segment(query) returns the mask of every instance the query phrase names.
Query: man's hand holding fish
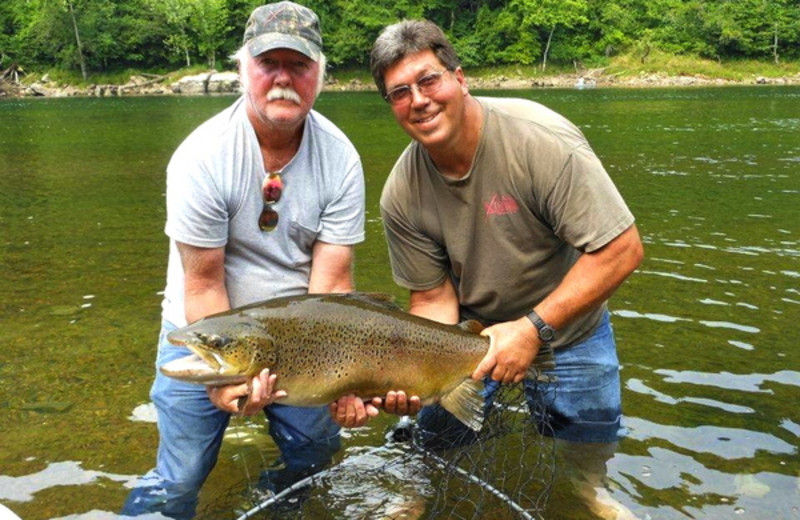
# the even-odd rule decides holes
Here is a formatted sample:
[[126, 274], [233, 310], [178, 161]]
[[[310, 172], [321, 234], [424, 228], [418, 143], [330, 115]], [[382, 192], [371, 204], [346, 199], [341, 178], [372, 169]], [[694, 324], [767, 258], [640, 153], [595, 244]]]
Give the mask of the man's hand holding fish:
[[387, 413], [398, 415], [416, 415], [422, 407], [420, 398], [416, 396], [408, 397], [404, 391], [388, 391], [384, 399], [376, 397], [366, 402], [352, 394], [343, 397], [329, 406], [332, 418], [340, 425], [348, 428], [364, 426], [370, 418], [377, 416], [382, 408]]
[[207, 392], [212, 403], [218, 408], [233, 414], [252, 416], [263, 412], [263, 408], [287, 395], [286, 391], [274, 389], [277, 378], [277, 374], [271, 374], [268, 368], [263, 370], [248, 382], [237, 385], [224, 385], [220, 386], [210, 385], [206, 387]]

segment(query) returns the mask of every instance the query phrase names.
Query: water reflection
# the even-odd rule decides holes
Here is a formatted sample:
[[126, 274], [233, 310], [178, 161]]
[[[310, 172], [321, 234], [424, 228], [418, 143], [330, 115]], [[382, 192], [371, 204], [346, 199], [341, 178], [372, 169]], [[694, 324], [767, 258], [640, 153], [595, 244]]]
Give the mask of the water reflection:
[[[774, 518], [779, 519], [794, 518], [798, 513], [798, 506], [775, 499], [776, 497], [797, 495], [796, 480], [790, 476], [769, 472], [759, 472], [752, 474], [719, 471], [687, 455], [663, 448], [656, 447], [647, 449], [648, 456], [617, 455], [616, 460], [623, 469], [612, 477], [631, 494], [656, 497], [651, 509], [653, 519], [702, 518], [732, 518], [733, 514], [756, 519]], [[663, 503], [684, 503], [679, 511], [672, 510]]]
[[666, 369], [657, 369], [652, 372], [664, 376], [664, 382], [683, 384], [687, 383], [696, 385], [711, 386], [716, 388], [748, 392], [761, 392], [773, 394], [773, 389], [763, 387], [768, 383], [777, 383], [789, 386], [800, 387], [800, 372], [784, 370], [771, 374], [759, 374], [755, 373], [743, 374], [733, 374], [728, 372], [716, 373], [711, 373], [691, 371], [678, 371]]
[[632, 378], [627, 380], [625, 385], [628, 390], [642, 394], [651, 396], [655, 401], [667, 404], [674, 405], [683, 402], [717, 408], [729, 413], [744, 414], [755, 413], [753, 408], [726, 403], [717, 400], [711, 399], [691, 397], [672, 397], [664, 393], [647, 386], [644, 382], [638, 379]]
[[17, 502], [27, 502], [33, 500], [35, 494], [47, 489], [59, 486], [77, 486], [89, 484], [104, 479], [122, 483], [129, 487], [137, 480], [138, 476], [132, 475], [121, 475], [99, 471], [82, 469], [80, 462], [72, 461], [50, 462], [43, 470], [32, 474], [15, 477], [0, 475], [0, 500], [7, 500]]

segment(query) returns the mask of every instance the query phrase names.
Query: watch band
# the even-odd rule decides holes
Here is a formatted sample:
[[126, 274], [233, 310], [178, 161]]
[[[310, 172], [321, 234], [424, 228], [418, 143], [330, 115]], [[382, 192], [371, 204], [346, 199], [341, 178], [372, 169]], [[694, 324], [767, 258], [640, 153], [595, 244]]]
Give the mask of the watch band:
[[537, 329], [539, 338], [545, 346], [546, 345], [554, 341], [556, 337], [556, 330], [551, 326], [545, 323], [535, 310], [527, 314], [527, 317]]

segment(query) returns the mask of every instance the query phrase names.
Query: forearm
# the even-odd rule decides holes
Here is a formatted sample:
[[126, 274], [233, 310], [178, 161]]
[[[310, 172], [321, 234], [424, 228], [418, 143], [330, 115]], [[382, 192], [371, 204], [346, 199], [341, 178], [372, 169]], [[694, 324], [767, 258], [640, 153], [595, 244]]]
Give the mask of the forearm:
[[632, 226], [600, 250], [582, 255], [555, 290], [534, 308], [545, 322], [557, 329], [562, 327], [581, 315], [600, 305], [612, 296], [616, 290], [640, 263], [643, 257], [643, 250], [636, 227]]
[[[616, 289], [640, 263], [643, 252], [636, 228], [632, 226], [611, 242], [596, 252], [584, 254], [573, 266], [557, 288], [534, 308], [546, 323], [558, 330], [577, 317], [600, 304], [611, 296]], [[492, 338], [490, 350], [473, 373], [472, 377], [477, 380], [487, 375], [493, 379], [504, 383], [519, 382], [526, 376], [529, 367], [538, 353], [542, 343], [531, 321], [524, 316], [515, 320], [500, 323], [486, 329], [482, 332]]]
[[312, 253], [312, 266], [309, 281], [308, 292], [312, 294], [317, 293], [344, 293], [354, 291], [352, 268], [354, 258], [353, 247], [329, 244], [324, 242], [315, 242]]
[[338, 278], [318, 278], [312, 277], [309, 282], [308, 294], [339, 293], [346, 293], [354, 291], [354, 284], [351, 271], [343, 274]]
[[184, 311], [188, 324], [209, 315], [228, 310], [230, 305], [225, 283], [224, 258], [224, 248], [200, 248], [178, 242], [177, 247], [180, 254], [184, 273]]
[[409, 302], [409, 313], [421, 317], [447, 324], [456, 324], [459, 320], [459, 309], [458, 298], [452, 283], [447, 278], [439, 287], [425, 291], [411, 291]]
[[229, 299], [224, 286], [220, 287], [211, 287], [204, 289], [199, 289], [191, 290], [187, 287], [185, 293], [184, 309], [187, 322], [191, 323], [207, 316], [228, 310], [230, 309]]

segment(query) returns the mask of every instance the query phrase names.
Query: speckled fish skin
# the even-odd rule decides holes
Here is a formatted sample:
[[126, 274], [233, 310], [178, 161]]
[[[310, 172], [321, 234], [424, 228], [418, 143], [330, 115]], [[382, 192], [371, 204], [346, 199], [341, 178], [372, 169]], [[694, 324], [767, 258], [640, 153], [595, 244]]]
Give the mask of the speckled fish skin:
[[408, 314], [392, 303], [389, 296], [351, 293], [286, 297], [253, 304], [208, 317], [171, 333], [167, 338], [174, 344], [185, 345], [196, 354], [193, 368], [188, 357], [162, 366], [162, 372], [170, 377], [203, 384], [220, 384], [242, 382], [266, 368], [278, 375], [277, 386], [289, 394], [279, 401], [283, 404], [301, 406], [322, 406], [350, 393], [365, 399], [385, 395], [390, 390], [403, 390], [409, 395], [418, 395], [426, 405], [438, 401], [460, 419], [475, 429], [479, 429], [482, 400], [478, 394], [483, 385], [472, 380], [470, 376], [488, 350], [489, 338], [478, 334], [482, 327], [478, 322], [466, 322], [458, 326], [449, 326]]
[[403, 389], [425, 398], [447, 390], [471, 374], [488, 349], [488, 338], [467, 331], [410, 315], [389, 303], [370, 296], [352, 293], [345, 294], [308, 295], [275, 299], [239, 308], [206, 318], [169, 334], [170, 343], [185, 345], [202, 357], [214, 353], [228, 364], [227, 373], [250, 377], [267, 367], [279, 377], [279, 386], [289, 393], [283, 404], [310, 406], [327, 404], [350, 392], [365, 398], [382, 395], [390, 390]]

